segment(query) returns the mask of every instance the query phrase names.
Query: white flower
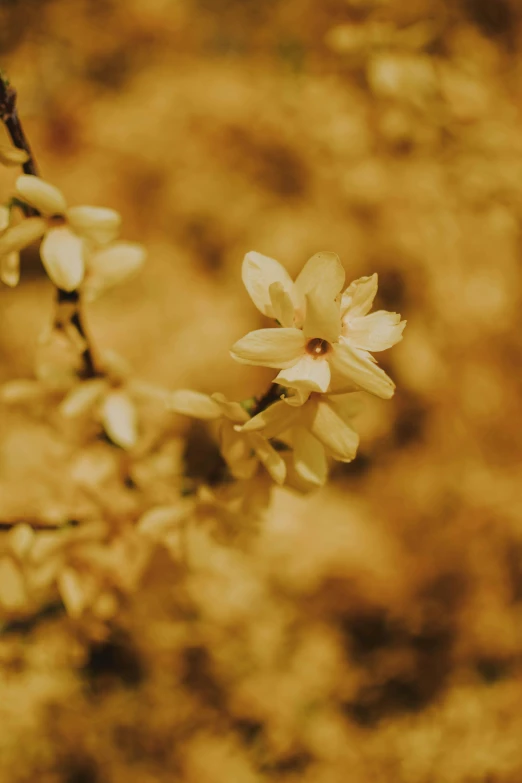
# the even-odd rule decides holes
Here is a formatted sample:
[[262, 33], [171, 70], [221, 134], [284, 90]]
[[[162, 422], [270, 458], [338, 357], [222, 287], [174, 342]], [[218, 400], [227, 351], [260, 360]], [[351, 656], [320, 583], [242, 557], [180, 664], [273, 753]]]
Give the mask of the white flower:
[[[13, 287], [18, 284], [20, 275], [20, 260], [18, 251], [14, 250], [0, 255], [0, 280], [8, 286]], [[0, 239], [9, 229], [11, 222], [11, 210], [5, 206], [0, 206]]]
[[327, 476], [326, 454], [341, 462], [351, 462], [356, 454], [359, 442], [359, 437], [350, 424], [359, 407], [359, 395], [355, 393], [333, 394], [312, 393], [302, 405], [289, 405], [283, 400], [276, 402], [252, 418], [241, 427], [243, 432], [262, 432], [266, 438], [280, 437], [292, 445], [294, 465], [299, 475], [308, 482], [319, 485], [324, 484]]
[[327, 252], [314, 254], [293, 283], [285, 269], [273, 259], [251, 252], [245, 258], [243, 264], [243, 281], [254, 303], [262, 313], [277, 320], [282, 328], [261, 329], [250, 333], [235, 343], [231, 350], [232, 357], [242, 363], [273, 367], [281, 370], [274, 380], [281, 385], [295, 389], [300, 393], [301, 402], [312, 392], [323, 392], [359, 388], [384, 398], [392, 397], [394, 390], [394, 383], [373, 361], [369, 362], [343, 338], [343, 326], [341, 320], [341, 293], [345, 279], [345, 273], [337, 255]]
[[378, 278], [376, 273], [369, 277], [362, 277], [351, 283], [342, 296], [341, 305], [341, 342], [350, 346], [362, 356], [369, 358], [369, 352], [381, 351], [391, 347], [401, 340], [406, 321], [401, 321], [399, 314], [381, 310], [369, 314], [378, 288]]
[[233, 476], [239, 479], [250, 479], [257, 470], [260, 461], [274, 481], [279, 484], [284, 483], [286, 472], [284, 460], [263, 435], [255, 431], [250, 432], [241, 431], [238, 425], [243, 425], [249, 420], [249, 416], [239, 403], [227, 401], [223, 395], [219, 394], [208, 395], [190, 390], [176, 390], [171, 395], [168, 407], [174, 412], [206, 420], [219, 421], [219, 440], [221, 452]]
[[112, 243], [119, 233], [121, 218], [117, 212], [111, 209], [89, 206], [68, 207], [65, 198], [59, 189], [36, 176], [22, 175], [16, 181], [16, 197], [37, 210], [40, 216], [26, 218], [18, 226], [7, 227], [0, 236], [0, 257], [3, 266], [9, 265], [4, 259], [10, 258], [10, 267], [14, 267], [13, 256], [36, 240], [43, 237], [40, 249], [42, 262], [52, 282], [60, 289], [70, 291], [77, 289], [85, 278], [87, 293], [91, 298], [102, 290], [120, 281], [136, 270], [143, 262], [144, 252], [141, 246], [131, 243]]
[[144, 247], [141, 244], [121, 241], [112, 243], [89, 254], [86, 264], [85, 277], [82, 286], [82, 291], [86, 300], [92, 301], [107, 290], [119, 284], [137, 272], [143, 264], [146, 254]]
[[126, 450], [131, 449], [136, 443], [138, 439], [138, 428], [136, 407], [128, 389], [124, 387], [115, 387], [108, 378], [94, 378], [83, 381], [69, 392], [61, 402], [59, 408], [61, 415], [67, 418], [74, 418], [93, 411], [101, 423], [107, 435], [113, 443]]
[[26, 162], [29, 157], [28, 153], [24, 150], [14, 146], [12, 144], [0, 143], [0, 163], [6, 166], [17, 166]]

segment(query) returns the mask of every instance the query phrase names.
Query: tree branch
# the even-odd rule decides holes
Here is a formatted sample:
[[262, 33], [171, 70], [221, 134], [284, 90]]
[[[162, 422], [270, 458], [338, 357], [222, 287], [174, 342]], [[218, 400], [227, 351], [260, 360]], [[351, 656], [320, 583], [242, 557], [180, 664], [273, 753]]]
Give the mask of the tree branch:
[[[34, 158], [28, 141], [18, 116], [16, 104], [17, 95], [16, 90], [12, 87], [4, 76], [0, 73], [0, 118], [3, 122], [10, 136], [14, 146], [27, 152], [29, 158], [22, 166], [24, 173], [31, 175], [39, 176], [38, 168]], [[36, 213], [35, 209], [32, 214]]]
[[273, 382], [261, 397], [255, 399], [255, 404], [249, 412], [252, 418], [256, 415], [263, 411], [275, 402], [279, 401], [279, 400], [286, 389], [282, 386]]
[[[27, 152], [29, 158], [23, 165], [23, 170], [26, 174], [39, 176], [39, 170], [18, 114], [16, 104], [17, 94], [4, 75], [0, 73], [0, 119], [4, 124], [9, 134], [14, 146]], [[55, 325], [62, 324], [62, 314], [65, 303], [70, 311], [69, 322], [83, 340], [86, 346], [81, 356], [83, 368], [80, 374], [85, 378], [91, 378], [99, 375], [94, 361], [91, 344], [82, 319], [80, 295], [79, 291], [68, 292], [58, 288], [56, 301], [57, 309], [55, 320]], [[39, 215], [38, 211], [26, 204], [22, 204], [21, 207], [27, 217]]]

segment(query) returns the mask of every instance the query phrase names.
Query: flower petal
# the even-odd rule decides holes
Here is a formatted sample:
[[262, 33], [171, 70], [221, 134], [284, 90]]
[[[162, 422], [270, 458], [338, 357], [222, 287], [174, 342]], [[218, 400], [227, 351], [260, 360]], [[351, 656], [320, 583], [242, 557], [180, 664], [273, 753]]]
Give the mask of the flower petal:
[[329, 394], [327, 396], [326, 401], [342, 420], [348, 423], [361, 412], [362, 404], [362, 394], [359, 392], [347, 392], [349, 393]]
[[19, 558], [25, 558], [29, 553], [35, 538], [36, 533], [28, 523], [18, 523], [10, 530], [6, 537], [9, 544], [9, 549]]
[[370, 356], [366, 357], [362, 356], [347, 345], [339, 344], [333, 346], [333, 352], [329, 355], [331, 368], [336, 377], [332, 384], [332, 388], [344, 388], [352, 384], [357, 387], [385, 399], [391, 398], [394, 392], [395, 384], [377, 364], [373, 362]]
[[378, 277], [375, 272], [373, 275], [362, 277], [352, 282], [345, 291], [342, 296], [341, 305], [341, 311], [344, 318], [346, 314], [349, 318], [363, 316], [369, 312], [372, 306], [378, 287]]
[[399, 314], [380, 310], [365, 316], [350, 318], [347, 324], [343, 327], [342, 335], [350, 345], [356, 348], [373, 352], [385, 350], [391, 347], [401, 340], [406, 321], [401, 321]]
[[275, 259], [265, 256], [255, 251], [251, 251], [245, 255], [242, 267], [242, 276], [243, 282], [255, 306], [265, 315], [272, 318], [276, 318], [270, 296], [269, 289], [272, 284], [279, 282], [284, 290], [291, 292], [294, 285], [286, 269]]
[[34, 241], [43, 236], [47, 228], [46, 220], [37, 216], [25, 219], [16, 226], [12, 226], [5, 230], [0, 239], [0, 255], [4, 255], [14, 251], [19, 251], [30, 245]]
[[321, 486], [325, 484], [328, 473], [328, 466], [324, 446], [304, 426], [297, 426], [292, 429], [292, 442], [294, 461], [294, 466], [299, 476], [305, 481], [313, 484], [317, 486]]
[[84, 381], [65, 396], [58, 408], [61, 415], [67, 418], [71, 418], [81, 415], [94, 406], [94, 405], [100, 398], [107, 386], [106, 379], [97, 378]]
[[317, 358], [306, 354], [292, 367], [281, 371], [273, 381], [285, 386], [319, 392], [326, 392], [330, 383], [331, 375], [330, 368], [326, 356]]
[[16, 193], [22, 200], [38, 210], [43, 216], [61, 215], [66, 211], [67, 207], [66, 201], [61, 191], [56, 187], [36, 176], [32, 175], [20, 175], [16, 181]]
[[40, 255], [44, 266], [49, 277], [58, 288], [69, 292], [75, 290], [83, 280], [84, 272], [84, 250], [82, 240], [74, 234], [66, 227], [53, 228], [46, 234], [40, 249]]
[[251, 332], [234, 344], [230, 352], [233, 358], [240, 363], [265, 366], [275, 368], [288, 368], [297, 363], [304, 352], [305, 340], [301, 330], [293, 328], [268, 328]]
[[213, 399], [208, 395], [196, 391], [179, 389], [171, 393], [167, 405], [168, 409], [176, 413], [197, 418], [204, 420], [212, 420], [220, 418], [222, 414], [221, 406]]
[[177, 528], [187, 515], [187, 508], [182, 502], [178, 505], [167, 505], [154, 507], [146, 511], [140, 518], [136, 526], [138, 531], [142, 534], [155, 539], [159, 540], [168, 532], [173, 528]]
[[298, 407], [303, 405], [309, 398], [312, 392], [310, 389], [299, 387], [288, 387], [287, 391], [291, 394], [285, 393], [282, 398], [287, 405], [294, 406]]
[[306, 295], [306, 313], [303, 328], [303, 332], [308, 339], [318, 338], [333, 343], [338, 341], [341, 330], [340, 303], [330, 296], [331, 292], [325, 287], [319, 286], [316, 290]]
[[327, 398], [319, 398], [311, 417], [310, 428], [313, 435], [324, 445], [334, 458], [340, 461], [349, 462], [355, 457], [359, 442], [359, 436], [337, 413], [328, 403]]
[[87, 300], [92, 301], [101, 293], [125, 280], [139, 270], [143, 264], [146, 256], [145, 248], [138, 243], [122, 242], [117, 242], [106, 247], [100, 249], [90, 254], [87, 260], [87, 267], [88, 273], [82, 289]]
[[60, 594], [67, 612], [70, 617], [76, 618], [81, 615], [88, 602], [88, 598], [86, 594], [85, 587], [79, 575], [74, 569], [67, 567], [58, 576], [57, 582]]
[[325, 298], [329, 297], [333, 300], [337, 297], [340, 292], [345, 281], [345, 272], [338, 256], [332, 252], [324, 251], [316, 254], [309, 259], [298, 276], [295, 282], [295, 289], [300, 299], [304, 299], [307, 294], [320, 288], [322, 293], [321, 296]]
[[102, 405], [101, 414], [102, 421], [105, 431], [112, 442], [124, 449], [132, 448], [135, 444], [138, 436], [137, 431], [137, 416], [135, 406], [126, 393], [122, 391], [112, 391], [106, 396]]
[[251, 419], [241, 428], [243, 432], [247, 432], [262, 431], [265, 438], [269, 439], [276, 436], [290, 427], [301, 417], [302, 413], [301, 409], [297, 407], [287, 405], [284, 401], [279, 401], [274, 403]]
[[246, 434], [237, 431], [229, 421], [223, 420], [219, 433], [220, 450], [233, 476], [239, 479], [246, 479], [250, 478], [255, 474], [258, 465], [258, 461]]
[[255, 451], [258, 458], [264, 466], [271, 477], [277, 484], [281, 485], [284, 483], [286, 475], [286, 465], [283, 458], [263, 436], [256, 432], [247, 435], [250, 444]]
[[0, 257], [0, 278], [3, 283], [11, 287], [15, 287], [18, 283], [20, 278], [20, 257], [18, 251], [13, 251]]
[[270, 285], [269, 289], [269, 293], [271, 304], [275, 319], [284, 327], [293, 327], [294, 323], [294, 315], [295, 309], [290, 294], [284, 288], [281, 282], [275, 282]]
[[9, 610], [18, 610], [24, 606], [27, 602], [27, 592], [24, 577], [20, 567], [11, 557], [5, 556], [0, 559], [0, 583], [2, 586], [2, 591], [0, 597], [0, 606]]
[[121, 217], [119, 213], [114, 210], [109, 208], [90, 206], [76, 206], [67, 209], [66, 214], [67, 220], [73, 231], [82, 237], [99, 244], [105, 244], [114, 240], [118, 235], [121, 224]]
[[0, 163], [1, 163], [7, 166], [13, 166], [25, 163], [29, 157], [28, 153], [24, 150], [9, 144], [0, 144]]
[[0, 386], [0, 399], [7, 404], [15, 404], [45, 398], [47, 391], [45, 385], [39, 381], [35, 380], [23, 379], [18, 380], [11, 380]]
[[219, 406], [221, 411], [221, 415], [236, 423], [243, 423], [249, 420], [249, 416], [246, 410], [242, 407], [240, 403], [233, 401], [228, 401], [223, 394], [219, 393], [212, 394], [212, 398]]
[[4, 231], [8, 228], [10, 221], [10, 209], [4, 205], [0, 205], [0, 232]]

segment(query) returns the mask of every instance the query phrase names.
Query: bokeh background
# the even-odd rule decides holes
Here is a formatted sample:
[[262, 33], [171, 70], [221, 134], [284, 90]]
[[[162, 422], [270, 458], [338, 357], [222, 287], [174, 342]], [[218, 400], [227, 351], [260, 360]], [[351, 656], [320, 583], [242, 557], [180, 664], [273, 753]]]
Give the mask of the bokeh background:
[[[90, 306], [86, 314], [96, 347], [121, 353], [147, 382], [228, 394], [236, 400], [263, 392], [271, 374], [235, 364], [227, 353], [232, 342], [264, 321], [242, 289], [239, 265], [251, 248], [279, 259], [294, 273], [319, 249], [338, 252], [350, 279], [377, 271], [380, 282], [378, 304], [408, 319], [404, 341], [381, 358], [399, 388], [391, 403], [368, 399], [359, 422], [361, 449], [353, 464], [335, 467], [329, 487], [305, 498], [277, 489], [264, 525], [246, 544], [240, 535], [208, 544], [189, 567], [164, 562], [117, 614], [103, 640], [61, 615], [9, 626], [0, 637], [0, 778], [3, 783], [222, 783], [342, 783], [518, 783], [522, 778], [522, 600], [521, 389], [522, 9], [516, 0], [7, 0], [0, 5], [0, 63], [19, 92], [19, 110], [43, 174], [77, 203], [104, 204], [122, 211], [126, 237], [148, 245], [148, 263], [136, 279]], [[51, 317], [53, 293], [29, 252], [19, 289], [0, 289], [0, 372], [2, 381], [31, 375], [38, 336]], [[48, 452], [28, 456], [11, 431], [18, 420], [4, 411], [1, 491], [38, 509], [63, 493], [63, 478]], [[17, 173], [5, 169], [0, 187], [7, 193]], [[21, 466], [10, 455], [24, 452]]]

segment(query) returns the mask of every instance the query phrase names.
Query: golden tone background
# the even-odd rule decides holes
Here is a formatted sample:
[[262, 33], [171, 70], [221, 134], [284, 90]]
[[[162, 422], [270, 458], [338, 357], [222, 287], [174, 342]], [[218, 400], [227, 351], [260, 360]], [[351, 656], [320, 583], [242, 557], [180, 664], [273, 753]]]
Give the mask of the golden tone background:
[[[191, 563], [159, 562], [102, 636], [60, 615], [8, 626], [0, 636], [0, 780], [4, 783], [263, 783], [519, 783], [522, 778], [522, 527], [520, 395], [521, 390], [522, 11], [516, 0], [416, 0], [4, 0], [0, 7], [0, 64], [19, 91], [19, 111], [44, 177], [63, 189], [72, 202], [112, 206], [123, 214], [126, 238], [146, 243], [150, 256], [140, 276], [88, 307], [86, 316], [96, 349], [120, 352], [144, 381], [243, 398], [263, 392], [272, 374], [233, 363], [228, 347], [248, 330], [266, 325], [241, 287], [242, 255], [253, 249], [282, 261], [293, 274], [319, 249], [338, 252], [350, 279], [379, 272], [378, 307], [400, 312], [408, 321], [403, 342], [381, 357], [398, 388], [391, 403], [367, 398], [359, 423], [361, 450], [354, 463], [335, 467], [329, 487], [304, 498], [279, 488], [258, 536], [224, 535], [200, 541]], [[34, 514], [68, 500], [59, 454], [38, 426], [4, 410], [0, 424], [0, 499], [14, 517]], [[0, 374], [2, 382], [31, 374], [38, 336], [51, 318], [53, 291], [28, 252], [19, 289], [0, 289]], [[17, 173], [4, 169], [0, 189], [7, 195]]]

